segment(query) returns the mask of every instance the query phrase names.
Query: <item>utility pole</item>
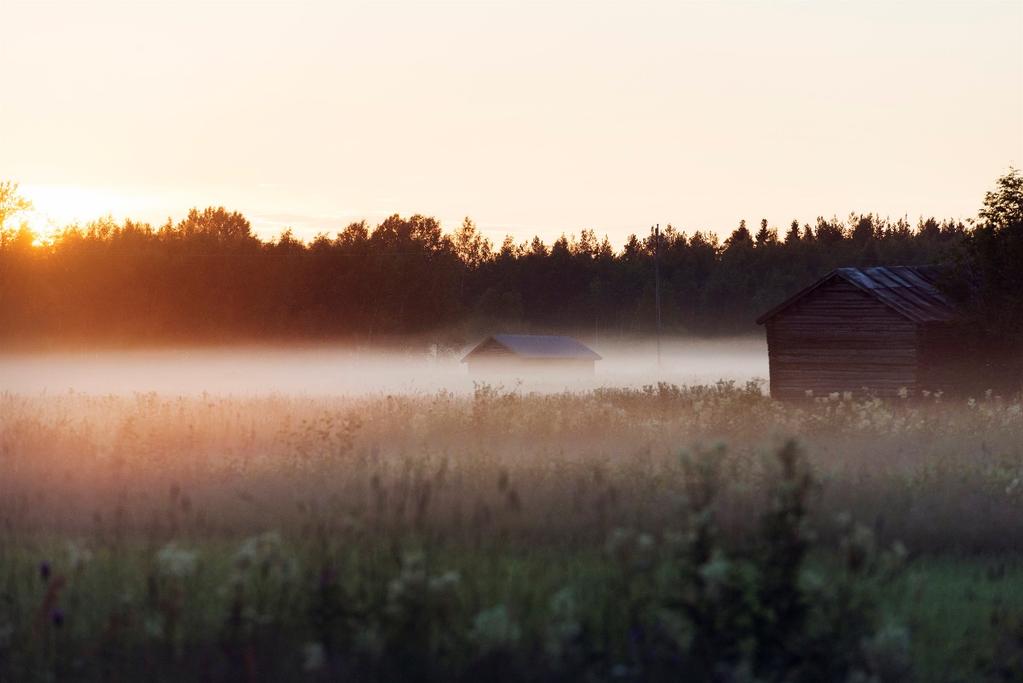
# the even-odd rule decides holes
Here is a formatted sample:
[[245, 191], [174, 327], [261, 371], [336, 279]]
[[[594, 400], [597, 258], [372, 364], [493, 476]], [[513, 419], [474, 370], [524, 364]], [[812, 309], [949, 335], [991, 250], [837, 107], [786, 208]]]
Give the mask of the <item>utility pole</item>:
[[661, 367], [661, 331], [662, 327], [661, 314], [660, 286], [659, 265], [659, 245], [660, 241], [659, 222], [654, 229], [654, 259], [655, 281], [655, 300], [656, 322], [656, 343], [657, 363], [658, 371]]

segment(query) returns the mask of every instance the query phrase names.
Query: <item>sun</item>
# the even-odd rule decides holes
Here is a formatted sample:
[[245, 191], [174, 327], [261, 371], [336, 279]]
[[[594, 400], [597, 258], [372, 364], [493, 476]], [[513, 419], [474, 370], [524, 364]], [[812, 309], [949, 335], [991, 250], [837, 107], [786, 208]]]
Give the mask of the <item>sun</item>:
[[105, 216], [124, 214], [131, 208], [128, 201], [114, 193], [104, 190], [79, 186], [61, 185], [39, 185], [27, 184], [20, 187], [21, 194], [32, 203], [32, 209], [21, 216], [35, 235], [33, 245], [40, 246], [53, 240], [60, 231], [73, 224], [84, 224]]

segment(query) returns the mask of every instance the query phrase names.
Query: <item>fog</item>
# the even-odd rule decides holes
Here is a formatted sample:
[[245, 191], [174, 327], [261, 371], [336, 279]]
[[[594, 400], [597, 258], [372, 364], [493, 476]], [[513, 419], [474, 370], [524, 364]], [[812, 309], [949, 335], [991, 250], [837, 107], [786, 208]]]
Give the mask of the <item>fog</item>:
[[727, 340], [672, 340], [663, 342], [659, 368], [654, 341], [594, 344], [593, 348], [603, 356], [592, 375], [568, 373], [518, 377], [514, 375], [471, 375], [461, 359], [467, 349], [438, 352], [435, 347], [385, 351], [339, 347], [176, 349], [135, 351], [0, 353], [0, 391], [29, 394], [79, 392], [93, 394], [123, 394], [153, 392], [175, 395], [256, 395], [273, 393], [307, 395], [359, 395], [379, 393], [432, 393], [442, 389], [458, 393], [472, 391], [475, 383], [483, 382], [508, 389], [545, 392], [588, 389], [600, 386], [638, 387], [660, 381], [687, 385], [712, 383], [722, 379], [740, 382], [768, 377], [766, 344], [762, 339], [746, 338]]

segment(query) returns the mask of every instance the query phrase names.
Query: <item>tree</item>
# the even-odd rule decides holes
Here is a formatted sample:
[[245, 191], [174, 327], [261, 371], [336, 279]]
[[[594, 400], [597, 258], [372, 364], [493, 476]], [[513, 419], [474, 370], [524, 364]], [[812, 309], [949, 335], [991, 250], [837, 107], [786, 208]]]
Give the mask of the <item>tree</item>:
[[765, 218], [761, 220], [760, 228], [755, 238], [757, 248], [775, 244], [778, 242], [778, 237], [777, 230], [769, 228], [767, 219]]
[[974, 283], [976, 295], [973, 299], [973, 323], [977, 325], [983, 338], [983, 353], [989, 355], [995, 376], [1006, 377], [1015, 384], [1011, 389], [1018, 389], [1023, 378], [1023, 362], [1020, 358], [1019, 350], [1023, 344], [1023, 177], [1017, 169], [1012, 168], [997, 180], [995, 189], [986, 194], [979, 215], [979, 223], [967, 239], [967, 277]]
[[483, 263], [490, 260], [493, 255], [493, 244], [479, 232], [471, 219], [467, 216], [460, 227], [455, 233], [452, 240], [455, 252], [464, 264], [473, 269], [477, 268]]
[[23, 197], [18, 192], [18, 184], [10, 181], [2, 181], [0, 184], [0, 230], [3, 230], [7, 219], [13, 217], [19, 213], [31, 210], [32, 206], [31, 202]]
[[995, 189], [986, 193], [983, 206], [979, 213], [979, 217], [983, 224], [996, 230], [1005, 229], [1014, 225], [1018, 226], [1023, 220], [1023, 176], [1018, 169], [1010, 167], [1009, 171], [997, 180]]
[[200, 213], [197, 208], [192, 208], [185, 219], [178, 223], [172, 231], [172, 233], [186, 240], [197, 239], [202, 242], [229, 243], [237, 244], [255, 241], [249, 221], [239, 212], [229, 212], [223, 207], [208, 207]]
[[791, 223], [784, 240], [786, 245], [792, 245], [798, 243], [800, 239], [800, 228], [798, 220], [794, 219]]
[[746, 225], [745, 219], [743, 219], [735, 230], [730, 235], [725, 242], [726, 249], [740, 247], [740, 245], [748, 245], [752, 243], [752, 236]]

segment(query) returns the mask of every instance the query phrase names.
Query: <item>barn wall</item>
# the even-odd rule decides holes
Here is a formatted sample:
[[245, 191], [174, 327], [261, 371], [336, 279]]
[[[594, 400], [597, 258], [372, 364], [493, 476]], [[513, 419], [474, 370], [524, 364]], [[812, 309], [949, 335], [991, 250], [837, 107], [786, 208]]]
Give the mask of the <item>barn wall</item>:
[[997, 394], [1010, 395], [1020, 391], [1021, 383], [1017, 367], [1009, 357], [999, 354], [997, 349], [987, 346], [976, 336], [976, 332], [965, 325], [952, 322], [923, 324], [920, 329], [920, 378], [918, 384], [921, 390], [940, 391], [947, 395], [957, 397], [979, 397], [989, 390]]
[[915, 390], [917, 385], [918, 351], [917, 325], [844, 280], [836, 279], [823, 285], [770, 320], [766, 323], [769, 352], [771, 396], [783, 399], [805, 398], [808, 389], [816, 396], [825, 396], [833, 392], [862, 393], [864, 389], [882, 396], [896, 396], [901, 388]]
[[467, 360], [468, 369], [470, 374], [483, 376], [504, 375], [550, 375], [552, 379], [557, 379], [556, 374], [563, 373], [575, 375], [586, 374], [593, 374], [595, 370], [595, 361], [590, 359], [524, 359], [510, 353], [504, 354], [476, 354]]

